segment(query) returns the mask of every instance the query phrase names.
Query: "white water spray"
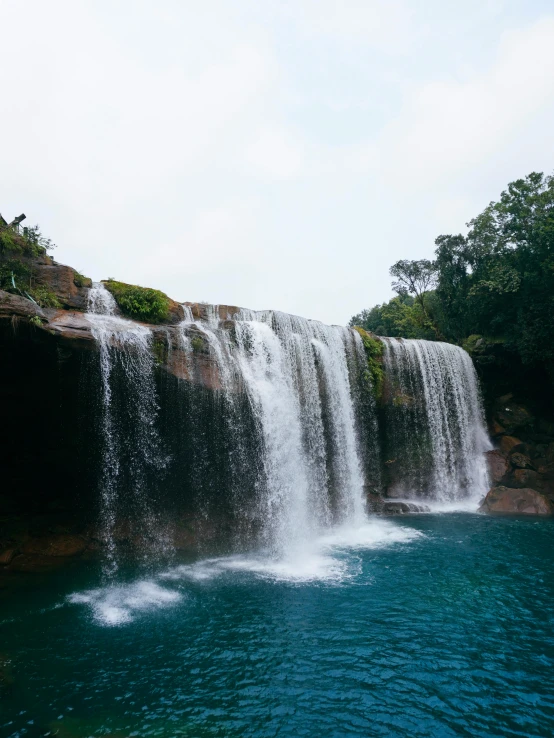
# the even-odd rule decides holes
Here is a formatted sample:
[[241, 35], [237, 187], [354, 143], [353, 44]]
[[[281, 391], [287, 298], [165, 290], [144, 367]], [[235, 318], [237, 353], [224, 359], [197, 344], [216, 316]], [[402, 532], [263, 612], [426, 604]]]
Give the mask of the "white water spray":
[[402, 470], [397, 479], [398, 493], [405, 496], [427, 496], [440, 502], [450, 502], [470, 498], [478, 499], [487, 492], [488, 478], [484, 452], [491, 448], [485, 427], [476, 373], [469, 355], [461, 348], [448, 343], [386, 338], [385, 364], [390, 395], [389, 410], [390, 423], [386, 430], [390, 444], [392, 460]]
[[[148, 489], [148, 471], [153, 470], [160, 472], [167, 462], [161, 451], [161, 442], [155, 425], [158, 409], [154, 372], [154, 363], [151, 348], [152, 337], [151, 330], [134, 322], [118, 317], [115, 299], [102, 283], [94, 283], [89, 292], [87, 319], [91, 324], [92, 333], [99, 346], [102, 389], [102, 429], [103, 457], [101, 487], [101, 527], [107, 553], [106, 562], [106, 573], [112, 573], [117, 567], [115, 557], [117, 525], [130, 525], [129, 512], [135, 516], [136, 529], [126, 531], [125, 536], [145, 536], [150, 543], [142, 542], [145, 553], [153, 548], [160, 550], [167, 548], [167, 537], [160, 523], [160, 512], [153, 506]], [[126, 395], [121, 396], [115, 392], [118, 372], [123, 374], [124, 382], [119, 387]], [[119, 518], [120, 502], [126, 506], [125, 515]], [[122, 499], [122, 487], [132, 491]], [[120, 427], [125, 421], [127, 428]]]

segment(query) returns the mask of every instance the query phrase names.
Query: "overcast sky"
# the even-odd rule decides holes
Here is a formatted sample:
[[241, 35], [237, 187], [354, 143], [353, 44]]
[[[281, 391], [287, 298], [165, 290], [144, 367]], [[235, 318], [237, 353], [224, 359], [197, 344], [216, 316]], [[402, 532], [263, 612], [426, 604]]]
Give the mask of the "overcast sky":
[[436, 235], [465, 231], [465, 223], [497, 197], [508, 182], [533, 170], [554, 171], [554, 6], [551, 0], [255, 0], [0, 0], [0, 213], [9, 218], [23, 211], [59, 246], [53, 256], [97, 280], [110, 277], [161, 289], [175, 299], [278, 309], [331, 323], [346, 323], [352, 314], [392, 296], [388, 268], [396, 259], [432, 257]]

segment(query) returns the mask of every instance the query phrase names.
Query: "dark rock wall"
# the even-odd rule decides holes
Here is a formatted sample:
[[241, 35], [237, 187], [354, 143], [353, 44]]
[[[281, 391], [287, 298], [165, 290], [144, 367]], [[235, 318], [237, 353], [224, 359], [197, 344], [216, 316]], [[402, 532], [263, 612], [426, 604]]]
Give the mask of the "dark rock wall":
[[87, 493], [88, 481], [97, 463], [94, 446], [90, 441], [90, 428], [87, 421], [90, 412], [88, 399], [83, 387], [90, 364], [89, 354], [64, 346], [53, 336], [24, 321], [17, 320], [13, 322], [0, 322], [0, 400], [2, 411], [1, 436], [1, 456], [2, 482], [1, 505], [3, 509], [30, 512], [39, 512], [70, 507], [76, 511], [82, 511], [91, 507], [91, 496]]

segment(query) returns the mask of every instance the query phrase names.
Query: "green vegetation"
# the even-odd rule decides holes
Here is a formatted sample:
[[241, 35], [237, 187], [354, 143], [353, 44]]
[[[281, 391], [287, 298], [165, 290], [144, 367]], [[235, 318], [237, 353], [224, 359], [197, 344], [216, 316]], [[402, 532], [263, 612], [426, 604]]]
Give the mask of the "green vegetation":
[[[4, 261], [0, 262], [0, 289], [5, 291], [18, 293], [19, 289], [24, 289], [28, 290], [31, 286], [32, 272], [31, 268], [25, 263], [15, 258], [9, 258]], [[16, 286], [14, 289], [14, 281]]]
[[61, 308], [62, 304], [54, 293], [47, 287], [43, 285], [37, 285], [25, 291], [30, 295], [39, 306], [43, 308]]
[[152, 344], [152, 351], [156, 365], [160, 365], [164, 364], [167, 359], [167, 346], [165, 341], [160, 338], [156, 338]]
[[55, 247], [51, 240], [44, 237], [40, 231], [39, 226], [36, 225], [31, 227], [25, 227], [19, 232], [7, 226], [0, 226], [0, 254], [19, 254], [27, 256], [39, 256], [44, 255]]
[[384, 378], [384, 371], [382, 365], [382, 357], [384, 348], [382, 342], [374, 338], [363, 328], [359, 326], [353, 326], [360, 336], [366, 353], [368, 368], [368, 374], [367, 378], [370, 382], [376, 399], [380, 399], [382, 390]]
[[510, 183], [497, 202], [490, 203], [482, 213], [469, 222], [467, 235], [441, 235], [436, 239], [435, 261], [399, 261], [391, 268], [393, 287], [399, 296], [354, 316], [349, 323], [383, 335], [446, 340], [472, 348], [483, 335], [488, 343], [502, 343], [519, 357], [523, 364], [541, 366], [554, 378], [554, 177], [532, 172], [526, 177]]
[[137, 320], [152, 323], [161, 323], [169, 317], [170, 300], [163, 292], [153, 289], [127, 284], [110, 279], [104, 283], [106, 287], [112, 294], [122, 312], [129, 317]]
[[29, 322], [33, 325], [37, 327], [41, 327], [42, 326], [42, 322], [41, 318], [37, 315], [35, 315], [31, 317]]
[[74, 270], [74, 279], [73, 279], [75, 286], [80, 287], [78, 288], [85, 287], [91, 288], [92, 284], [92, 280], [90, 278], [86, 277], [76, 270]]
[[199, 336], [194, 336], [191, 340], [191, 344], [193, 351], [197, 352], [202, 351], [204, 347], [204, 343], [203, 339]]
[[26, 263], [21, 261], [16, 258], [10, 258], [0, 263], [0, 289], [16, 294], [20, 294], [25, 297], [31, 297], [40, 307], [53, 308], [59, 308], [62, 306], [56, 295], [47, 287], [43, 285], [37, 285], [33, 283], [33, 272], [31, 267]]

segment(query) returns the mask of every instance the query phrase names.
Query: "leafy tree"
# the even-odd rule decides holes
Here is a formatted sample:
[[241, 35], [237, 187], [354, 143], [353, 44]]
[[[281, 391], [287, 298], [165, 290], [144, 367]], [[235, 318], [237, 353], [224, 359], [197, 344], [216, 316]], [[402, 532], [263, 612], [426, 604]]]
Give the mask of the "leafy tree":
[[[554, 177], [534, 172], [525, 177], [510, 183], [497, 202], [492, 202], [477, 216], [469, 222], [467, 235], [441, 235], [436, 240], [435, 262], [399, 260], [390, 270], [395, 280], [392, 286], [399, 296], [384, 304], [365, 311], [354, 317], [366, 329], [383, 334], [426, 338], [431, 330], [435, 332], [435, 337], [461, 343], [471, 335], [479, 334], [502, 341], [518, 353], [522, 362], [542, 366], [554, 376]], [[414, 297], [411, 305], [404, 301], [408, 295]]]
[[401, 260], [395, 263], [389, 270], [395, 280], [392, 284], [393, 289], [400, 295], [408, 294], [413, 295], [416, 303], [419, 307], [421, 312], [420, 318], [421, 328], [434, 331], [439, 338], [440, 332], [426, 306], [426, 296], [436, 282], [437, 276], [437, 269], [435, 263], [424, 259], [415, 261]]

